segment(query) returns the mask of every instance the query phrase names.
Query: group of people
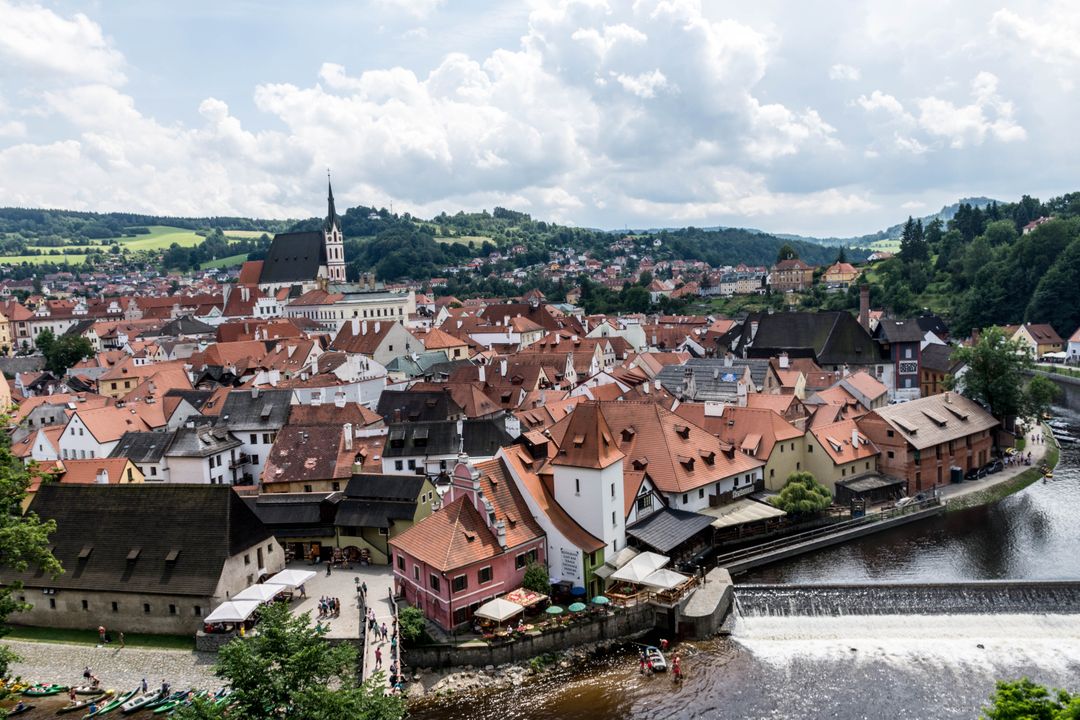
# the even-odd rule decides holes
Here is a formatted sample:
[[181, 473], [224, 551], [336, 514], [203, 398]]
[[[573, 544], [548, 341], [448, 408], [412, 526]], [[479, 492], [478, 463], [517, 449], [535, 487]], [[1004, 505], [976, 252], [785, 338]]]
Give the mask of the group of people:
[[318, 605], [318, 618], [337, 618], [340, 614], [340, 598], [324, 596], [320, 598]]
[[[680, 654], [675, 652], [671, 660], [671, 673], [673, 682], [679, 683], [683, 680]], [[652, 661], [645, 649], [641, 648], [639, 651], [639, 672], [644, 675], [647, 671], [651, 673], [654, 670]], [[660, 646], [661, 652], [666, 652], [669, 645], [668, 639], [660, 639]]]

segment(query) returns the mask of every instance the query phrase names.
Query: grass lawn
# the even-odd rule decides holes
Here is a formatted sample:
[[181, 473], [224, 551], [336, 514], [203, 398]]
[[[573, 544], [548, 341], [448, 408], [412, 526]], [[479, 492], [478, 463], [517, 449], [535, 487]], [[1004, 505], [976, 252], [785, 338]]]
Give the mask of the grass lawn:
[[4, 256], [0, 257], [0, 264], [6, 264], [17, 265], [25, 262], [31, 264], [54, 263], [62, 264], [66, 261], [75, 265], [81, 264], [85, 262], [87, 255], [50, 255], [30, 256], [24, 255], [22, 256]]
[[485, 242], [490, 242], [495, 245], [494, 240], [490, 237], [486, 236], [464, 235], [463, 236], [445, 237], [437, 237], [433, 238], [438, 242], [446, 244], [458, 244], [467, 245], [472, 241], [477, 249]]
[[197, 235], [194, 231], [166, 226], [150, 226], [151, 233], [136, 236], [131, 238], [121, 238], [120, 243], [131, 250], [162, 250], [167, 248], [174, 242], [183, 247], [191, 247], [197, 245], [203, 241], [203, 236]]
[[[11, 626], [6, 638], [23, 641], [93, 645], [98, 644], [98, 635], [96, 629], [79, 630], [17, 626]], [[181, 636], [177, 635], [157, 635], [134, 633], [125, 633], [125, 646], [148, 648], [183, 650], [193, 650], [195, 646], [194, 635]], [[116, 646], [116, 633], [113, 631], [114, 646]]]
[[890, 252], [895, 253], [899, 251], [900, 247], [900, 241], [896, 239], [890, 239], [875, 241], [869, 244], [870, 249], [877, 251]]
[[202, 269], [223, 268], [238, 266], [247, 260], [248, 253], [238, 254], [216, 259], [210, 262], [201, 265]]
[[265, 234], [273, 238], [274, 233], [260, 230], [253, 231], [245, 230], [223, 230], [223, 234], [228, 238], [239, 238], [243, 239], [258, 238]]

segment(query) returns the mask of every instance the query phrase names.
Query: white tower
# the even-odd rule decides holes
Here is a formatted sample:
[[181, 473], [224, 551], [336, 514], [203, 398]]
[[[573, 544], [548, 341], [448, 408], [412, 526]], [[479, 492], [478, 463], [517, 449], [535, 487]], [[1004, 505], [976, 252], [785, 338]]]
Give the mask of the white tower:
[[339, 217], [336, 213], [332, 189], [328, 179], [328, 212], [324, 225], [324, 242], [327, 264], [327, 278], [330, 283], [345, 283], [345, 266], [343, 250], [343, 236]]
[[626, 546], [623, 465], [624, 455], [618, 448], [597, 402], [580, 403], [574, 410], [557, 456], [552, 460], [555, 501], [583, 528], [605, 543], [605, 553], [609, 557]]

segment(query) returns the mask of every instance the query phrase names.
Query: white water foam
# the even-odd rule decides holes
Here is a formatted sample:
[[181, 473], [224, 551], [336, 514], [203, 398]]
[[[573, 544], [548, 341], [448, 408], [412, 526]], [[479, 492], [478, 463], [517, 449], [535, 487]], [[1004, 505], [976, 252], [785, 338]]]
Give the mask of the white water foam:
[[996, 669], [1028, 666], [1066, 673], [1080, 668], [1080, 615], [987, 615], [788, 616], [738, 617], [732, 638], [760, 661], [782, 667], [797, 658], [878, 662], [883, 661], [910, 666], [913, 661], [937, 666], [960, 666], [992, 672]]

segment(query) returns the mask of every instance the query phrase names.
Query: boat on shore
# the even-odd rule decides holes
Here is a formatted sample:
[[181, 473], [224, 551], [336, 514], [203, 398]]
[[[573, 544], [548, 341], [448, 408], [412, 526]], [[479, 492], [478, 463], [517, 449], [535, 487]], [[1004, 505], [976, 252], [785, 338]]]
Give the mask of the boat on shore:
[[68, 686], [56, 684], [37, 684], [22, 690], [22, 694], [31, 697], [42, 697], [55, 695], [68, 690]]
[[57, 714], [64, 714], [76, 711], [87, 707], [93, 703], [98, 703], [104, 701], [115, 693], [113, 690], [107, 690], [95, 696], [88, 697], [65, 706], [56, 711]]
[[24, 704], [21, 708], [17, 706], [5, 712], [7, 717], [17, 716], [30, 711], [36, 707], [32, 704]]
[[136, 688], [122, 696], [115, 698], [101, 707], [93, 713], [89, 713], [83, 716], [83, 720], [88, 718], [101, 716], [111, 712], [125, 703], [138, 693], [141, 688]]
[[646, 646], [645, 651], [646, 658], [649, 668], [654, 672], [667, 672], [667, 663], [665, 658], [660, 649], [654, 646]]
[[131, 698], [127, 702], [123, 703], [120, 709], [122, 714], [129, 714], [140, 710], [161, 699], [164, 695], [160, 689], [155, 689]]

